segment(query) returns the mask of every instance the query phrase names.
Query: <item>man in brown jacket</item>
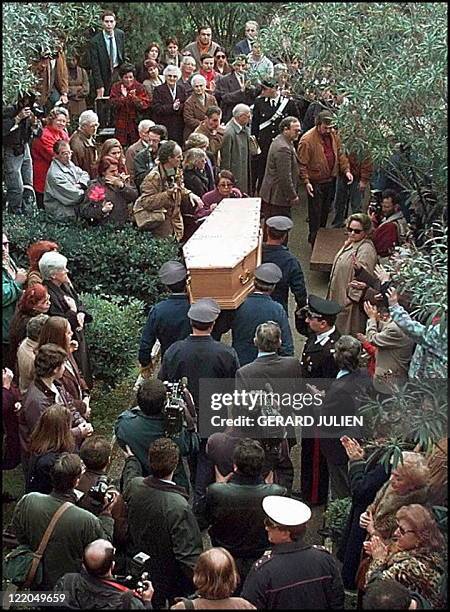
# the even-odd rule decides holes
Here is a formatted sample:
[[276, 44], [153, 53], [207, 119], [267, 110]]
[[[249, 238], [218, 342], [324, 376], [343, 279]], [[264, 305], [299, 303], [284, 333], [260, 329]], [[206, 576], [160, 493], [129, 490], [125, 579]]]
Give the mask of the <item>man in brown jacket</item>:
[[350, 185], [353, 181], [353, 176], [350, 171], [349, 161], [343, 152], [340, 139], [333, 126], [334, 117], [327, 111], [321, 111], [316, 118], [315, 127], [307, 131], [300, 139], [298, 150], [300, 178], [304, 182], [308, 196], [308, 206], [309, 232], [308, 241], [313, 248], [317, 233], [320, 227], [325, 227], [335, 193], [336, 178], [340, 171], [347, 179]]
[[199, 133], [205, 135], [209, 140], [208, 151], [214, 156], [214, 166], [220, 166], [220, 148], [222, 144], [225, 127], [221, 124], [222, 118], [222, 112], [218, 106], [212, 106], [206, 109], [206, 117], [194, 131], [194, 133]]
[[95, 137], [99, 123], [98, 115], [93, 110], [86, 110], [79, 115], [79, 127], [72, 135], [70, 139], [70, 147], [72, 151], [72, 162], [90, 175], [91, 180], [95, 177], [95, 172], [98, 155]]
[[288, 116], [280, 122], [280, 134], [273, 141], [269, 149], [265, 173], [260, 192], [262, 200], [262, 212], [265, 219], [281, 215], [291, 217], [291, 206], [298, 204], [299, 200], [298, 193], [299, 181], [298, 158], [293, 143], [298, 137], [301, 127], [298, 118], [293, 116]]

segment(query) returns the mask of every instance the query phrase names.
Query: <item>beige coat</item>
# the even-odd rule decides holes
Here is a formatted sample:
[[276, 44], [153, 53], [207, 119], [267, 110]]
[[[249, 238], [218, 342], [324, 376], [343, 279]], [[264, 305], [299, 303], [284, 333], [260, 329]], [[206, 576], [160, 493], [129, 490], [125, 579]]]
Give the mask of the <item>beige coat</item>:
[[414, 347], [414, 343], [400, 328], [394, 321], [385, 322], [378, 322], [369, 318], [367, 322], [366, 333], [367, 338], [377, 349], [374, 381], [374, 385], [377, 390], [383, 392], [389, 392], [389, 385], [401, 385], [405, 383], [408, 377], [408, 370]]
[[344, 307], [337, 317], [336, 326], [342, 335], [349, 334], [364, 333], [367, 318], [362, 309], [363, 304], [364, 290], [360, 290], [349, 287], [349, 283], [354, 280], [355, 274], [351, 255], [355, 254], [357, 259], [364, 269], [373, 274], [377, 259], [377, 253], [371, 240], [366, 238], [358, 242], [341, 248], [336, 255], [332, 267], [329, 284], [327, 298], [335, 301]]
[[184, 124], [185, 122], [183, 137], [185, 142], [193, 131], [195, 130], [206, 117], [206, 112], [209, 107], [218, 105], [216, 98], [213, 95], [205, 94], [205, 104], [203, 105], [197, 95], [194, 93], [189, 96], [184, 105], [183, 112]]
[[177, 240], [181, 240], [184, 232], [184, 226], [181, 211], [181, 206], [182, 200], [188, 196], [190, 191], [185, 189], [181, 170], [177, 171], [175, 178], [175, 182], [177, 189], [173, 192], [169, 191], [169, 181], [162, 165], [158, 162], [157, 165], [144, 179], [141, 185], [141, 195], [136, 201], [135, 205], [140, 204], [147, 210], [151, 211], [166, 210], [165, 221], [156, 228], [151, 231], [153, 235], [159, 237], [168, 237], [174, 235]]

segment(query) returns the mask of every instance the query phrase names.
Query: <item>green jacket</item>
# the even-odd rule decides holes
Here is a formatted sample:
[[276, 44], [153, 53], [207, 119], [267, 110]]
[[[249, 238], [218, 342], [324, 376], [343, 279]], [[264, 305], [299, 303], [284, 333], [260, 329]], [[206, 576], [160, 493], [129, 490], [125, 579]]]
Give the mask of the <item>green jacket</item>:
[[[43, 582], [39, 589], [44, 590], [51, 590], [62, 575], [71, 572], [79, 572], [81, 568], [83, 552], [86, 545], [97, 539], [105, 539], [112, 540], [114, 521], [110, 516], [95, 517], [92, 513], [73, 505], [60, 518], [54, 530], [43, 556]], [[47, 495], [33, 492], [23, 496], [16, 505], [12, 519], [12, 526], [20, 544], [26, 544], [36, 551], [53, 514], [65, 501], [76, 502], [74, 494], [62, 495], [54, 493]]]
[[186, 491], [174, 484], [152, 477], [143, 478], [140, 462], [134, 457], [129, 457], [126, 461], [122, 477], [123, 481], [123, 496], [128, 506], [128, 527], [129, 545], [127, 549], [127, 556], [131, 557], [142, 551], [151, 556], [149, 570], [157, 599], [187, 595], [195, 590], [191, 581], [194, 566], [203, 549], [200, 531], [192, 510], [189, 505]]
[[[15, 311], [16, 305], [22, 293], [21, 285], [14, 280], [7, 271], [3, 267], [2, 272], [2, 344], [9, 344], [9, 330], [11, 321]], [[16, 267], [14, 263], [12, 267]]]

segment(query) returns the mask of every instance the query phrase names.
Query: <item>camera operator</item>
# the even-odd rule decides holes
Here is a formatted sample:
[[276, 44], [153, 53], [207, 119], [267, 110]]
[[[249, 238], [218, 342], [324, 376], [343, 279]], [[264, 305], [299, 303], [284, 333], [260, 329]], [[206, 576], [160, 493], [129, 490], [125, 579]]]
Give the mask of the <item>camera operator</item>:
[[[115, 434], [119, 444], [123, 449], [127, 444], [142, 466], [143, 477], [151, 474], [148, 459], [148, 450], [151, 444], [156, 440], [166, 436], [166, 427], [167, 421], [164, 413], [168, 394], [166, 387], [159, 379], [147, 379], [139, 387], [137, 393], [137, 407], [127, 410], [120, 414], [115, 424]], [[180, 458], [174, 474], [174, 482], [188, 490], [188, 478], [182, 460], [183, 456], [194, 456], [198, 451], [198, 439], [193, 430], [194, 426], [192, 423], [186, 427], [182, 425], [179, 432], [172, 437], [180, 451]]]
[[407, 222], [400, 208], [400, 204], [397, 193], [391, 189], [386, 189], [382, 194], [381, 211], [376, 211], [370, 205], [368, 210], [374, 229], [372, 239], [378, 255], [381, 257], [388, 257], [392, 252], [395, 247], [405, 242], [408, 229]]
[[97, 516], [102, 510], [105, 499], [110, 491], [114, 491], [118, 497], [111, 511], [111, 515], [114, 521], [113, 543], [122, 549], [126, 546], [127, 538], [127, 508], [122, 496], [116, 491], [107, 475], [107, 471], [111, 460], [112, 444], [106, 437], [99, 435], [93, 435], [85, 440], [81, 446], [79, 454], [86, 468], [80, 479], [77, 490], [85, 494], [79, 499], [78, 506], [88, 510]]
[[29, 144], [34, 132], [38, 128], [39, 122], [33, 111], [37, 107], [34, 103], [34, 96], [30, 94], [25, 94], [18, 99], [16, 104], [4, 107], [3, 112], [3, 136], [4, 158], [4, 177], [7, 194], [7, 199], [9, 212], [16, 214], [26, 214], [31, 212], [30, 205], [26, 203], [26, 195], [30, 195], [29, 199], [34, 200], [33, 183], [33, 170]]
[[83, 560], [83, 566], [80, 573], [68, 573], [62, 576], [54, 588], [54, 592], [65, 593], [65, 602], [60, 606], [72, 609], [94, 609], [98, 608], [105, 609], [152, 609], [151, 601], [154, 591], [150, 581], [142, 579], [140, 588], [133, 590], [119, 583], [113, 573], [115, 566], [115, 549], [108, 540], [99, 539], [88, 544], [84, 551]]

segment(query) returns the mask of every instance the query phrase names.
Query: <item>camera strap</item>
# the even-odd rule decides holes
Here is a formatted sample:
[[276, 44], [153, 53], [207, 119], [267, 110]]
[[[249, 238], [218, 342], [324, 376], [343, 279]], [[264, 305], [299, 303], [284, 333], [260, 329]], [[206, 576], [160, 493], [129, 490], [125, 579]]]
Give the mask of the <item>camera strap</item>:
[[101, 578], [100, 577], [100, 581], [109, 585], [115, 588], [120, 591], [127, 592], [131, 592], [134, 594], [132, 590], [127, 587], [116, 582]]

